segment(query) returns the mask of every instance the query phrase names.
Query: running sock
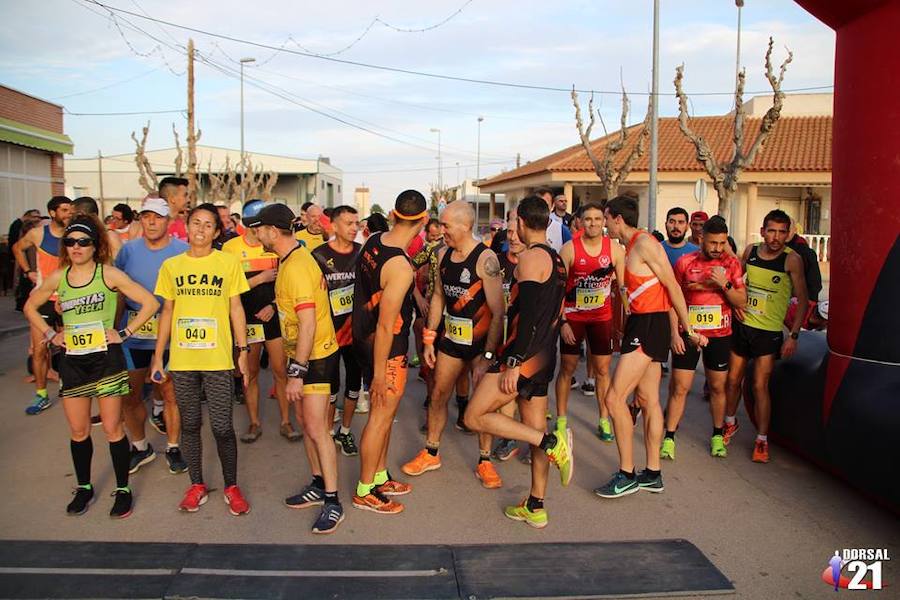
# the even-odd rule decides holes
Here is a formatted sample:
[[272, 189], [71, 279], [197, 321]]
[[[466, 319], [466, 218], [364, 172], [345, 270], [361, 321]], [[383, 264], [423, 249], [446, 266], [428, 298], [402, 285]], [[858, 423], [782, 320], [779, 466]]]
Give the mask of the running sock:
[[139, 452], [143, 452], [147, 450], [148, 443], [145, 437], [144, 439], [140, 440], [134, 440], [131, 442], [135, 449], [139, 451]]
[[38, 389], [36, 390], [36, 394], [41, 397], [46, 398], [48, 397], [48, 393], [46, 388], [41, 388], [43, 389]]
[[374, 479], [374, 485], [379, 486], [385, 484], [389, 479], [389, 475], [387, 470], [385, 470], [376, 472]]
[[478, 463], [479, 464], [483, 462], [491, 462], [490, 453], [490, 451], [479, 450], [480, 454], [479, 458]]
[[724, 419], [725, 424], [730, 425], [734, 425], [736, 422], [736, 417], [734, 416], [725, 416]]
[[767, 442], [767, 435], [762, 434], [758, 434], [756, 438], [757, 441]]
[[338, 495], [337, 491], [330, 492], [326, 491], [324, 494], [324, 499], [325, 505], [334, 504], [339, 504]]
[[341, 426], [339, 430], [339, 433], [342, 435], [346, 435], [350, 433], [350, 428], [348, 427]]
[[91, 473], [91, 465], [93, 450], [92, 437], [88, 437], [84, 440], [80, 441], [70, 440], [70, 449], [77, 480], [79, 485], [90, 485]]
[[652, 477], [657, 477], [661, 474], [661, 470], [654, 470], [647, 468], [645, 469], [645, 473], [651, 476]]
[[586, 383], [592, 386], [595, 386], [595, 378], [591, 377], [589, 378], [587, 378], [585, 383]]
[[361, 498], [365, 497], [373, 491], [375, 484], [373, 483], [369, 483], [367, 484], [359, 481], [356, 490], [356, 495]]
[[665, 434], [665, 438], [671, 439], [674, 440], [675, 438], [675, 431], [672, 431], [666, 430]]
[[557, 418], [557, 429], [561, 430], [565, 430], [567, 427], [567, 416], [565, 415], [559, 415]]
[[152, 416], [158, 416], [164, 412], [164, 402], [161, 400], [157, 400], [155, 397], [153, 401], [152, 412]]
[[439, 442], [432, 442], [426, 441], [425, 448], [431, 456], [437, 456], [439, 452]]
[[620, 471], [619, 472], [630, 480], [634, 480], [635, 479], [635, 475], [634, 471], [630, 472], [620, 469]]
[[557, 440], [556, 436], [552, 433], [544, 434], [544, 435], [539, 445], [540, 449], [545, 451], [556, 446]]
[[544, 508], [544, 503], [543, 499], [537, 498], [530, 494], [526, 502], [526, 507], [529, 511], [533, 511]]
[[714, 427], [713, 430], [713, 436], [722, 436], [724, 428], [722, 427]]
[[116, 479], [116, 484], [118, 488], [124, 488], [128, 486], [130, 463], [130, 444], [127, 436], [123, 436], [119, 441], [109, 443], [109, 447]]
[[324, 479], [321, 475], [314, 475], [312, 479], [311, 485], [319, 489], [324, 490], [325, 486]]
[[174, 443], [167, 442], [167, 450], [176, 449], [180, 448], [178, 447], [180, 446], [176, 443], [172, 444]]

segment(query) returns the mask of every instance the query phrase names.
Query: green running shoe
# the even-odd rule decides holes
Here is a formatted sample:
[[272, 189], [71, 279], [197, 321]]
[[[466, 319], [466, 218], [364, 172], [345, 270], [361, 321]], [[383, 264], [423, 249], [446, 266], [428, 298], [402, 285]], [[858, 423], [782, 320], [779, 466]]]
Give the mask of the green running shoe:
[[675, 440], [672, 438], [664, 438], [660, 451], [660, 458], [663, 459], [675, 460]]
[[595, 494], [603, 498], [608, 498], [613, 499], [638, 492], [640, 488], [636, 477], [631, 479], [622, 474], [620, 471], [617, 471], [606, 484], [594, 490]]
[[527, 508], [527, 499], [522, 501], [519, 505], [507, 506], [504, 511], [504, 515], [508, 518], [517, 521], [523, 521], [529, 526], [540, 529], [546, 527], [548, 523], [548, 516], [545, 509], [541, 508], [531, 511]]
[[645, 470], [637, 474], [636, 479], [638, 483], [639, 489], [655, 493], [659, 493], [665, 491], [661, 474], [654, 476], [650, 474]]
[[601, 418], [598, 425], [597, 434], [600, 440], [607, 443], [612, 442], [616, 439], [612, 431], [611, 425], [608, 418]]
[[561, 430], [557, 429], [554, 433], [556, 437], [557, 441], [556, 445], [552, 448], [546, 450], [547, 457], [559, 468], [562, 486], [568, 486], [572, 479], [574, 471], [574, 458], [572, 453], [573, 443], [573, 435], [571, 429]]
[[725, 445], [723, 435], [715, 435], [711, 437], [710, 446], [711, 450], [711, 456], [716, 457], [727, 457], [727, 449]]

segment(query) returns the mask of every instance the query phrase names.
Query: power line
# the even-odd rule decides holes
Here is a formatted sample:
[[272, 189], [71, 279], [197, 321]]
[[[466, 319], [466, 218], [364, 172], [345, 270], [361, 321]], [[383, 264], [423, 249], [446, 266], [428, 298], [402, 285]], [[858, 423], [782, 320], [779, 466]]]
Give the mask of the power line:
[[59, 100], [77, 96], [90, 94], [139, 79], [159, 70], [162, 67], [157, 67], [155, 68], [132, 77], [105, 85], [100, 87], [61, 96], [50, 98], [52, 100]]
[[[571, 93], [573, 87], [557, 87], [469, 78], [361, 62], [320, 55], [309, 52], [282, 48], [280, 52], [348, 65], [416, 76], [475, 84], [522, 89]], [[110, 11], [114, 11], [198, 34], [265, 49], [277, 51], [278, 47], [263, 43], [211, 32], [197, 28], [177, 24], [158, 18], [150, 17], [119, 8], [111, 7], [96, 0], [83, 0]], [[621, 90], [611, 91], [583, 89], [574, 89], [580, 93], [592, 93], [600, 95], [621, 95]], [[832, 84], [820, 86], [787, 89], [783, 92], [811, 91], [834, 88]], [[692, 96], [732, 96], [734, 91], [726, 92], [693, 92]], [[770, 90], [745, 92], [752, 95], [769, 93]], [[649, 96], [650, 92], [636, 92], [630, 93], [634, 96]]]
[[64, 109], [65, 114], [72, 116], [124, 116], [150, 114], [171, 114], [178, 113], [185, 114], [187, 109], [160, 110], [144, 111], [114, 112], [86, 113], [78, 112], [72, 112], [65, 108]]

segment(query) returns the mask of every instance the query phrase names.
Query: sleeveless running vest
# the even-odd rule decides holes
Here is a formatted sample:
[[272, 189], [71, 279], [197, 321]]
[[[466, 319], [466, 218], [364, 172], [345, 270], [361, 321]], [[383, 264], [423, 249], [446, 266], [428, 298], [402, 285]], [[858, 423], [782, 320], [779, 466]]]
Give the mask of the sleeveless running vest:
[[356, 268], [360, 251], [361, 245], [354, 242], [351, 252], [345, 253], [340, 253], [326, 243], [314, 249], [312, 254], [324, 274], [329, 295], [329, 302], [337, 340], [340, 347], [350, 346], [353, 342], [351, 321], [354, 304], [354, 288], [356, 277]]
[[483, 346], [489, 328], [492, 315], [486, 301], [482, 280], [478, 275], [476, 269], [477, 262], [481, 254], [488, 249], [483, 243], [478, 243], [462, 262], [451, 261], [452, 249], [447, 249], [439, 265], [443, 293], [445, 298], [444, 330], [443, 335], [446, 340], [460, 346]]
[[[632, 273], [628, 268], [626, 259], [625, 278], [625, 285], [627, 290], [630, 312], [634, 314], [642, 314], [668, 311], [672, 305], [667, 292], [655, 275], [640, 275]], [[630, 252], [640, 235], [652, 235], [645, 231], [639, 229], [626, 247], [626, 255]]]
[[103, 277], [103, 266], [97, 263], [92, 280], [85, 285], [78, 287], [72, 286], [68, 281], [70, 268], [66, 268], [65, 272], [59, 283], [57, 290], [65, 332], [66, 355], [83, 355], [107, 350], [105, 329], [113, 329], [117, 306], [118, 294], [107, 286]]
[[753, 247], [746, 263], [746, 269], [748, 300], [743, 323], [748, 326], [767, 331], [782, 331], [783, 323], [793, 291], [793, 287], [790, 275], [786, 270], [786, 262], [788, 254], [794, 251], [786, 247], [782, 253], [774, 259], [766, 260], [758, 255], [759, 243]]
[[42, 239], [40, 245], [37, 249], [36, 255], [37, 271], [42, 281], [44, 279], [59, 268], [59, 261], [61, 238], [53, 235], [49, 225], [44, 225]]
[[[379, 307], [383, 289], [381, 285], [381, 272], [385, 262], [400, 255], [409, 263], [409, 258], [403, 249], [384, 245], [381, 240], [383, 234], [379, 233], [371, 236], [361, 250], [358, 258], [354, 288], [354, 306], [351, 320], [354, 345], [359, 353], [361, 361], [370, 367], [374, 357], [374, 339], [380, 311]], [[413, 282], [407, 291], [400, 311], [392, 329], [393, 339], [388, 358], [407, 355], [409, 331], [413, 318], [413, 310], [414, 302], [412, 294]]]
[[611, 287], [614, 270], [611, 252], [611, 239], [603, 235], [600, 255], [591, 256], [584, 246], [582, 237], [573, 240], [574, 259], [568, 273], [564, 309], [567, 320], [580, 322], [612, 320], [611, 295]]

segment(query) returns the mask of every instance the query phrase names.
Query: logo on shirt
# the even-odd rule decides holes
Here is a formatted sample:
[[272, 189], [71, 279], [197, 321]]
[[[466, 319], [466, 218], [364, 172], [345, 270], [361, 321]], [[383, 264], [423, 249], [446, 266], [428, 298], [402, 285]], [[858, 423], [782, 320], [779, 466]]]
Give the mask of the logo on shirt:
[[334, 268], [335, 264], [334, 263], [334, 259], [332, 258], [328, 258], [326, 261], [326, 266], [330, 268]]
[[640, 346], [640, 342], [639, 338], [634, 338], [631, 343], [631, 345], [636, 346]]
[[772, 277], [772, 281], [775, 285], [776, 284], [780, 283], [781, 279], [781, 277], [777, 275], [776, 275]]
[[579, 259], [579, 265], [584, 265], [586, 264], [586, 260], [583, 258]]
[[460, 276], [460, 282], [466, 284], [471, 283], [471, 274], [468, 268], [464, 268]]
[[605, 268], [609, 266], [611, 261], [609, 257], [604, 255], [600, 257], [599, 261], [601, 268]]

